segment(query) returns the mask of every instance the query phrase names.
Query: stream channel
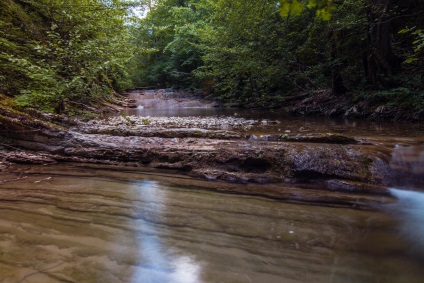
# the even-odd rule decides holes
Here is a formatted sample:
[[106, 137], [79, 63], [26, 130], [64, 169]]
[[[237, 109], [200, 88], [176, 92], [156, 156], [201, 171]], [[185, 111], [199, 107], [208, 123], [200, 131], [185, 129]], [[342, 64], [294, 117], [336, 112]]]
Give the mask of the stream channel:
[[[240, 115], [282, 120], [277, 128], [262, 131], [292, 131], [309, 129], [316, 132], [329, 131], [370, 138], [394, 147], [393, 162], [408, 169], [412, 173], [408, 178], [400, 176], [398, 188], [391, 188], [392, 196], [369, 196], [368, 205], [359, 207], [321, 202], [285, 201], [251, 195], [225, 193], [220, 188], [229, 185], [219, 182], [198, 180], [166, 170], [144, 170], [106, 166], [68, 163], [45, 166], [23, 166], [18, 168], [27, 178], [0, 184], [0, 283], [33, 282], [112, 282], [147, 283], [256, 282], [263, 283], [318, 282], [403, 282], [407, 283], [424, 282], [424, 149], [422, 145], [422, 126], [358, 121], [303, 118], [283, 118], [270, 112], [265, 113], [209, 108], [160, 109], [133, 109], [134, 114], [149, 116], [178, 115]], [[360, 199], [364, 196], [357, 194], [334, 193]], [[293, 184], [293, 195], [302, 191]]]

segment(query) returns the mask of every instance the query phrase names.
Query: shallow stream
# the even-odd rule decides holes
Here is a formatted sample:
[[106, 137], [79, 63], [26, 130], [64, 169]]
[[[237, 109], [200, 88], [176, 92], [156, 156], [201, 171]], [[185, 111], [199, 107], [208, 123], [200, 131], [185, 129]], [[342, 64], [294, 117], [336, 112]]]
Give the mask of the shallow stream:
[[[404, 122], [401, 120], [395, 122], [383, 120], [374, 121], [370, 120], [361, 120], [349, 118], [333, 118], [325, 117], [289, 116], [277, 109], [273, 110], [226, 108], [213, 107], [213, 104], [200, 101], [189, 106], [184, 99], [172, 99], [172, 92], [167, 95], [141, 94], [144, 92], [132, 92], [130, 98], [137, 102], [139, 108], [133, 108], [125, 109], [120, 113], [114, 115], [153, 117], [213, 117], [211, 116], [244, 118], [248, 120], [252, 119], [265, 121], [260, 126], [249, 129], [249, 133], [260, 135], [263, 134], [304, 134], [325, 133], [329, 132], [362, 138], [374, 139], [379, 142], [386, 143], [392, 146], [396, 144], [424, 144], [424, 123], [418, 123]], [[163, 101], [164, 99], [166, 103], [153, 103], [150, 101]], [[267, 123], [266, 121], [278, 121], [278, 123]], [[196, 101], [194, 98], [189, 101]]]
[[154, 172], [118, 171], [114, 168], [64, 164], [60, 165], [21, 168], [21, 180], [0, 184], [0, 282], [141, 282], [270, 282], [422, 282], [424, 278], [423, 220], [422, 209], [424, 194], [415, 191], [419, 196], [396, 192], [401, 201], [379, 196], [364, 209], [324, 204], [291, 203], [267, 198], [218, 192], [200, 181], [183, 176]]
[[[48, 166], [22, 166], [14, 173], [0, 177], [0, 283], [37, 282], [167, 283], [240, 282], [276, 283], [309, 282], [424, 283], [424, 181], [423, 126], [397, 123], [283, 117], [279, 113], [228, 109], [204, 108], [145, 109], [140, 108], [124, 111], [123, 115], [162, 116], [198, 116], [225, 115], [257, 119], [280, 120], [280, 124], [259, 129], [258, 132], [335, 132], [358, 137], [367, 137], [395, 149], [392, 162], [398, 178], [398, 189], [391, 188], [393, 197], [332, 193], [333, 199], [350, 198], [345, 202], [323, 202], [328, 192], [317, 190], [313, 192], [315, 201], [302, 201], [302, 190], [289, 187], [293, 201], [222, 192], [225, 183], [201, 181], [166, 171], [154, 171], [79, 164], [60, 164]], [[267, 184], [254, 189], [267, 190]]]

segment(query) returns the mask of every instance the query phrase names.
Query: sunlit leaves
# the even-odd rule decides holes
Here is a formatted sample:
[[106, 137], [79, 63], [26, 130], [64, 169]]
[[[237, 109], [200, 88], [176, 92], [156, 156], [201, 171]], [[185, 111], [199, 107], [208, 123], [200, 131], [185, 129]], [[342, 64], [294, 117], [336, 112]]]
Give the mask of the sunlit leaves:
[[200, 64], [201, 60], [198, 47], [201, 30], [209, 19], [216, 1], [214, 0], [199, 0], [183, 1], [163, 0], [157, 1], [145, 18], [139, 20], [138, 26], [131, 30], [137, 46], [137, 53], [132, 59], [130, 63], [133, 81], [137, 85], [156, 85], [162, 87], [176, 86], [179, 87], [191, 87], [191, 79], [190, 72]]
[[280, 13], [282, 17], [289, 17], [290, 15], [297, 16], [301, 14], [304, 11], [305, 7], [309, 9], [314, 9], [317, 17], [325, 21], [329, 21], [332, 15], [332, 11], [335, 9], [335, 5], [332, 0], [280, 0], [279, 3]]
[[286, 17], [287, 17], [290, 15], [300, 15], [303, 10], [304, 6], [305, 8], [305, 3], [300, 2], [297, 0], [286, 1], [282, 0], [284, 1], [280, 1], [280, 12], [281, 16]]
[[418, 61], [417, 55], [423, 52], [424, 50], [424, 31], [414, 26], [415, 27], [409, 28], [407, 27], [403, 29], [398, 32], [400, 34], [411, 34], [416, 39], [412, 42], [413, 46], [414, 55], [409, 57], [404, 61], [409, 64]]
[[316, 14], [318, 17], [325, 21], [329, 21], [331, 19], [332, 13], [332, 11], [336, 8], [332, 5], [327, 5], [323, 8], [319, 9], [317, 9]]
[[[6, 44], [0, 47], [0, 69], [1, 73], [9, 77], [11, 83], [0, 85], [0, 90], [7, 94], [15, 96], [20, 94], [18, 101], [20, 105], [39, 105], [41, 109], [50, 111], [61, 103], [86, 102], [111, 93], [113, 89], [122, 85], [124, 71], [123, 64], [131, 55], [131, 47], [128, 43], [128, 34], [126, 25], [128, 14], [126, 10], [131, 1], [123, 0], [28, 0], [22, 1], [10, 0], [8, 5], [0, 4], [0, 15], [5, 22], [0, 23], [5, 33], [0, 32], [0, 42], [19, 43], [19, 49], [9, 44], [10, 48], [6, 49]], [[16, 24], [25, 21], [24, 25]]]

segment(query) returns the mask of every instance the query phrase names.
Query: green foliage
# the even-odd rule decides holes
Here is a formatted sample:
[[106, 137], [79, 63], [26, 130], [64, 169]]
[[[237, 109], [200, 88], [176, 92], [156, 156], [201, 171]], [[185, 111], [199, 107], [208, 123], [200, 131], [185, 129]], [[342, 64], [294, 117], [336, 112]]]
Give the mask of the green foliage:
[[332, 0], [308, 0], [304, 1], [300, 0], [279, 0], [280, 9], [280, 13], [282, 17], [289, 17], [290, 15], [299, 16], [304, 10], [306, 8], [310, 9], [315, 11], [317, 17], [325, 21], [329, 21], [332, 15], [332, 11], [336, 9], [336, 7]]
[[[263, 0], [259, 1], [247, 0], [224, 1], [198, 0], [178, 2], [161, 0], [154, 8], [132, 31], [138, 50], [131, 63], [134, 84], [165, 87], [202, 88], [204, 92], [222, 100], [249, 106], [273, 107], [284, 103], [284, 96], [293, 91], [301, 91], [330, 87], [328, 77], [334, 64], [343, 65], [351, 56], [352, 52], [346, 42], [357, 44], [362, 41], [359, 34], [363, 28], [363, 21], [354, 17], [359, 9], [356, 1], [349, 2], [333, 13], [333, 17], [339, 19], [338, 24], [330, 27], [343, 33], [352, 33], [354, 37], [347, 41], [343, 38], [337, 39], [339, 53], [346, 52], [345, 57], [337, 58], [334, 62], [329, 56], [329, 42], [326, 36], [329, 32], [329, 26], [313, 13], [307, 13], [302, 16], [285, 18], [280, 17], [281, 6], [276, 6], [274, 1]], [[307, 7], [319, 9], [329, 6], [331, 2], [317, 2], [315, 7], [311, 1]], [[345, 72], [361, 73], [354, 69], [358, 66], [353, 63]], [[358, 57], [362, 56], [361, 49], [356, 48], [353, 53]], [[357, 84], [359, 80], [355, 77], [349, 84]], [[355, 15], [350, 18], [349, 13]]]
[[409, 64], [414, 62], [418, 60], [417, 56], [423, 53], [424, 53], [424, 32], [422, 29], [418, 29], [415, 27], [410, 28], [406, 27], [398, 32], [400, 34], [408, 34], [408, 33], [414, 36], [413, 46], [413, 50], [414, 52], [412, 56], [409, 57], [404, 61]]
[[424, 109], [424, 92], [412, 90], [408, 88], [402, 87], [401, 87], [375, 92], [364, 94], [366, 95], [361, 95], [360, 99], [365, 99], [369, 105], [374, 106], [379, 106], [383, 105], [392, 108], [400, 108], [407, 109], [411, 111], [418, 111]]
[[[397, 96], [421, 105], [417, 98], [424, 88], [423, 68], [424, 32], [421, 1], [399, 1], [388, 9], [382, 4], [392, 2], [349, 0], [336, 2], [331, 0], [161, 0], [154, 1], [106, 0], [8, 0], [0, 2], [0, 92], [15, 98], [18, 105], [26, 107], [37, 107], [43, 110], [60, 112], [74, 104], [86, 104], [108, 96], [131, 85], [199, 89], [217, 99], [250, 107], [272, 107], [281, 105], [294, 92], [304, 92], [337, 86], [344, 91], [362, 93], [371, 101], [398, 101]], [[128, 8], [132, 5], [144, 5], [150, 12], [142, 19], [131, 18]], [[374, 96], [369, 93], [369, 89], [377, 91]], [[381, 36], [386, 33], [385, 41]]]
[[150, 119], [148, 118], [142, 118], [142, 124], [147, 126], [148, 125], [152, 124], [151, 123]]
[[191, 72], [201, 64], [200, 50], [198, 48], [199, 38], [198, 31], [205, 25], [205, 21], [209, 16], [211, 6], [214, 1], [205, 0], [179, 1], [163, 0], [157, 2], [146, 17], [133, 26], [132, 33], [135, 45], [137, 46], [135, 55], [129, 64], [132, 75], [133, 82], [137, 85], [145, 85], [161, 87], [180, 87], [185, 88], [194, 87], [195, 85]]
[[110, 94], [115, 90], [126, 88], [130, 83], [123, 64], [131, 57], [131, 46], [127, 45], [129, 34], [125, 24], [128, 14], [126, 7], [127, 1], [76, 0], [27, 0], [23, 1], [11, 0], [0, 3], [0, 15], [2, 19], [0, 23], [0, 70], [2, 75], [0, 79], [0, 91], [16, 98], [17, 105], [28, 107], [38, 107], [44, 111], [63, 111], [65, 106], [70, 102], [86, 103]]
[[287, 41], [282, 39], [285, 24], [278, 15], [278, 9], [272, 1], [237, 1], [228, 2], [224, 1], [217, 2], [211, 23], [199, 31], [201, 41], [199, 46], [202, 51], [203, 66], [199, 67], [193, 74], [201, 81], [214, 81], [213, 89], [216, 97], [244, 105], [257, 106], [272, 106], [280, 104], [282, 100], [279, 91], [286, 87], [284, 75], [288, 73], [290, 65], [286, 64], [292, 55], [288, 50]]

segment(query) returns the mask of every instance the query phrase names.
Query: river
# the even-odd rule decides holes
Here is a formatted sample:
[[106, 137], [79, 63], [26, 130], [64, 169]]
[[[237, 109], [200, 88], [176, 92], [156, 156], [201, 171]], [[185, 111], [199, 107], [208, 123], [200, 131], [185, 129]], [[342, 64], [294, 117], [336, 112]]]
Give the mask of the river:
[[365, 120], [346, 118], [295, 116], [291, 116], [277, 109], [266, 110], [256, 109], [221, 108], [212, 103], [203, 101], [197, 101], [191, 97], [187, 98], [172, 98], [172, 92], [158, 93], [154, 91], [148, 91], [148, 93], [140, 92], [132, 92], [129, 97], [135, 101], [138, 107], [125, 109], [119, 113], [111, 114], [112, 116], [121, 115], [127, 116], [160, 117], [210, 117], [214, 116], [227, 117], [236, 117], [248, 119], [279, 121], [280, 123], [276, 124], [270, 123], [249, 130], [250, 133], [258, 134], [301, 133], [324, 133], [328, 132], [341, 134], [349, 136], [369, 138], [376, 139], [380, 142], [386, 143], [392, 146], [395, 144], [411, 144], [424, 143], [424, 123], [417, 123], [405, 122], [400, 119], [396, 122], [388, 121], [383, 119], [377, 120]]
[[[358, 194], [333, 193], [333, 197], [350, 201], [322, 201], [328, 194], [318, 188], [308, 190], [315, 200], [302, 201], [302, 189], [294, 184], [286, 184], [293, 198], [286, 200], [225, 192], [223, 190], [228, 184], [215, 181], [202, 181], [168, 171], [68, 163], [45, 166], [20, 166], [13, 172], [1, 178], [12, 181], [0, 183], [0, 283], [26, 282], [30, 283], [69, 282], [141, 283], [172, 282], [178, 283], [245, 282], [289, 283], [294, 282], [375, 282], [418, 283], [424, 281], [424, 194], [422, 190], [423, 146], [398, 146], [393, 155], [393, 169], [399, 177], [398, 187], [391, 189], [392, 196], [366, 196]], [[394, 128], [397, 124], [334, 120], [324, 122], [320, 119], [292, 118], [282, 124], [295, 130], [306, 126], [316, 131], [338, 127], [352, 135], [370, 136], [383, 141], [389, 138], [388, 147], [400, 142], [407, 145], [421, 143], [420, 126]], [[254, 190], [266, 190], [270, 185], [255, 185]], [[411, 172], [406, 183], [402, 181], [404, 172]], [[236, 115], [251, 115], [239, 110]], [[230, 184], [234, 187], [247, 185]]]
[[[423, 240], [424, 233], [422, 208], [424, 195], [420, 192], [394, 191], [401, 201], [379, 196], [366, 208], [359, 209], [347, 206], [335, 206], [323, 203], [293, 203], [260, 197], [223, 193], [202, 185], [212, 183], [160, 172], [144, 172], [136, 170], [117, 170], [113, 167], [89, 165], [61, 164], [50, 166], [22, 167], [26, 179], [0, 184], [0, 282], [182, 282], [418, 282], [424, 279], [423, 261], [424, 257]], [[214, 186], [219, 187], [221, 183], [215, 182]]]

